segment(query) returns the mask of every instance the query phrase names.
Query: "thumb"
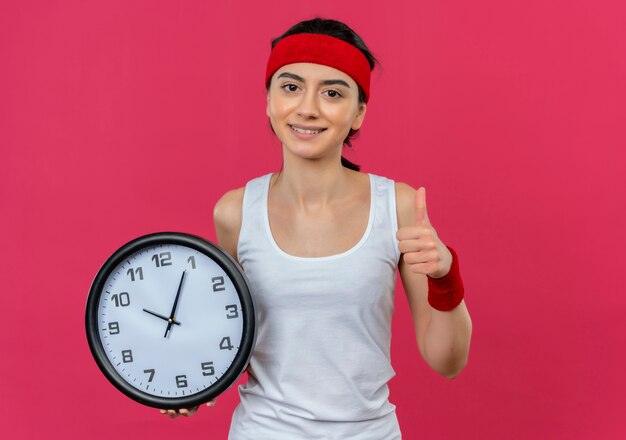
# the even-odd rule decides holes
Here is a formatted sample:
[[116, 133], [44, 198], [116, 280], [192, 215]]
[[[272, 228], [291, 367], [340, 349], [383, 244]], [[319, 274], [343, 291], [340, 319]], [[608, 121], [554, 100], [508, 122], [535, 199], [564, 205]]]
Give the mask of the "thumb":
[[415, 200], [416, 218], [417, 224], [430, 224], [427, 212], [426, 201], [426, 190], [424, 187], [420, 187], [416, 193]]

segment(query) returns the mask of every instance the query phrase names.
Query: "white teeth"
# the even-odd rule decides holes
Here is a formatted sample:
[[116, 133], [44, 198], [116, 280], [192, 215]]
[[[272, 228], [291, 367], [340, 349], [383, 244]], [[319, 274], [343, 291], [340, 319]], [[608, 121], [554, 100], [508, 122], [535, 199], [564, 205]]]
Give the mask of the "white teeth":
[[310, 130], [302, 129], [292, 126], [291, 127], [292, 129], [300, 133], [307, 134], [315, 134], [319, 133], [324, 130]]

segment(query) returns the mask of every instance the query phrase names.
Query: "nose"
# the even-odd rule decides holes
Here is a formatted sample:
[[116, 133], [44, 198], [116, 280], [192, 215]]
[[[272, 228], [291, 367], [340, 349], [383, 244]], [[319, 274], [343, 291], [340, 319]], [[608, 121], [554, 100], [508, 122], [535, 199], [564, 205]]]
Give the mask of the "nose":
[[297, 111], [298, 115], [307, 118], [315, 118], [319, 117], [318, 96], [316, 90], [312, 88], [310, 88], [303, 94], [298, 107]]

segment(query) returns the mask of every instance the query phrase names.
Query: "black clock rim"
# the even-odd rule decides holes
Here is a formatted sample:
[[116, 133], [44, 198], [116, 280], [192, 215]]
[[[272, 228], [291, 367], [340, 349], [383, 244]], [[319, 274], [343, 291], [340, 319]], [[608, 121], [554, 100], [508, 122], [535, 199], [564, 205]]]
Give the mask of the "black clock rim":
[[[189, 408], [205, 403], [221, 394], [234, 384], [244, 371], [250, 359], [256, 339], [256, 320], [254, 302], [246, 276], [237, 262], [223, 249], [214, 243], [195, 235], [178, 232], [158, 232], [139, 237], [123, 245], [108, 258], [98, 271], [91, 285], [86, 305], [85, 324], [89, 348], [98, 366], [107, 379], [119, 390], [127, 396], [142, 404], [156, 408], [171, 409]], [[155, 396], [144, 392], [130, 385], [115, 369], [108, 359], [99, 336], [97, 320], [98, 303], [106, 281], [112, 270], [126, 258], [144, 248], [161, 244], [175, 244], [189, 247], [209, 256], [227, 273], [234, 285], [242, 305], [243, 327], [241, 344], [233, 362], [222, 377], [214, 384], [205, 390], [186, 396], [172, 398]]]

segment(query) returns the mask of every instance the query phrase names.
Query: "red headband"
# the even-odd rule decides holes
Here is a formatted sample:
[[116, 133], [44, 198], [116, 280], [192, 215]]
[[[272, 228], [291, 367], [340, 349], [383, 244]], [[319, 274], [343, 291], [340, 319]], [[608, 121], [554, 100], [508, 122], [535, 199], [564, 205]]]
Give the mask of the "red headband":
[[267, 87], [272, 76], [280, 67], [289, 64], [302, 62], [326, 65], [337, 69], [349, 75], [363, 90], [365, 94], [365, 101], [368, 102], [371, 70], [367, 59], [363, 53], [354, 46], [340, 39], [322, 34], [294, 34], [281, 39], [272, 50], [267, 65], [265, 83]]

